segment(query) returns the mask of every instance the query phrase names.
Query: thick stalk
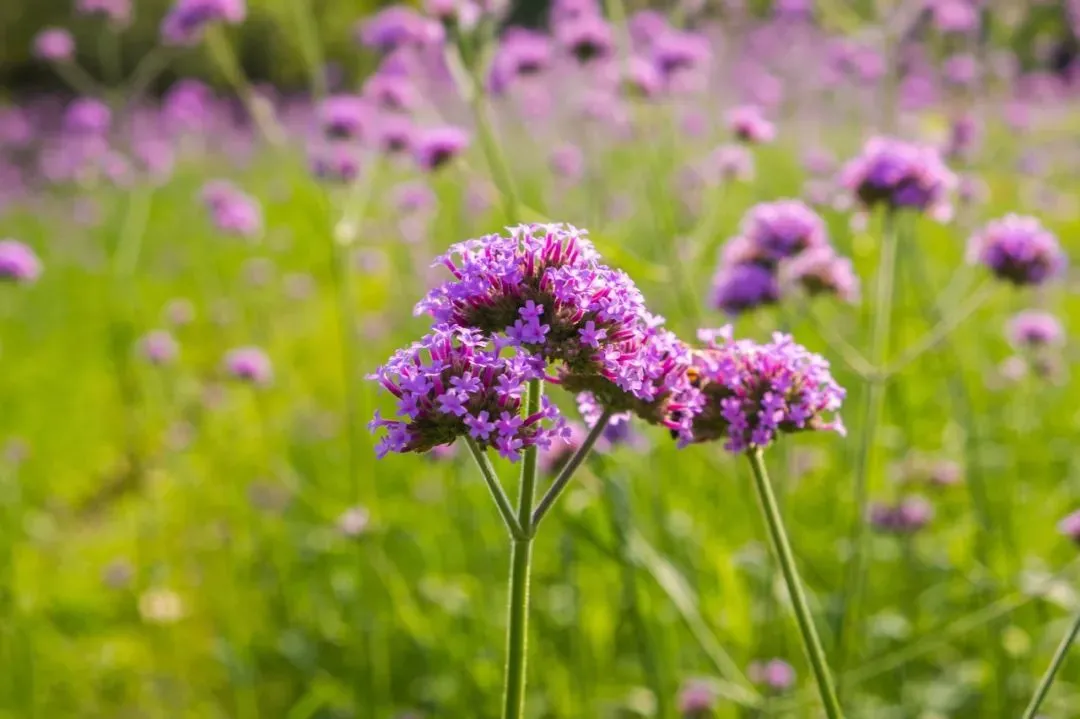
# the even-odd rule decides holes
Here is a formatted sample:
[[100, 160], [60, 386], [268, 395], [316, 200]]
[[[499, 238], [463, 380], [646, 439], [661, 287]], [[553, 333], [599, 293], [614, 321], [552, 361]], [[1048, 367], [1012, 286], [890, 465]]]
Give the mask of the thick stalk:
[[834, 633], [836, 638], [838, 671], [842, 671], [847, 660], [846, 631], [850, 626], [857, 626], [865, 571], [864, 565], [864, 546], [866, 535], [866, 517], [869, 499], [868, 487], [879, 426], [884, 409], [885, 377], [879, 371], [886, 364], [890, 336], [897, 246], [897, 216], [891, 211], [884, 216], [883, 238], [876, 296], [873, 311], [872, 353], [870, 360], [876, 371], [867, 380], [864, 396], [862, 427], [856, 465], [854, 494], [856, 510], [849, 536], [850, 562]]
[[[512, 548], [509, 597], [503, 719], [520, 719], [524, 716], [527, 658], [527, 641], [532, 542], [532, 528], [531, 521], [537, 474], [537, 449], [535, 445], [525, 450], [522, 466], [518, 504], [518, 523], [524, 531], [524, 537], [513, 541]], [[533, 379], [528, 383], [525, 412], [528, 417], [540, 411], [543, 388], [542, 380]]]
[[1034, 719], [1041, 705], [1053, 684], [1055, 678], [1065, 659], [1072, 644], [1080, 631], [1080, 614], [1078, 614], [1067, 633], [1062, 639], [1028, 706], [1021, 719]]
[[756, 493], [767, 526], [774, 555], [780, 567], [786, 584], [800, 632], [804, 649], [810, 662], [826, 714], [829, 719], [841, 719], [843, 715], [828, 665], [798, 573], [793, 552], [788, 539], [779, 508], [770, 483], [761, 450], [755, 449], [747, 454], [753, 473]]

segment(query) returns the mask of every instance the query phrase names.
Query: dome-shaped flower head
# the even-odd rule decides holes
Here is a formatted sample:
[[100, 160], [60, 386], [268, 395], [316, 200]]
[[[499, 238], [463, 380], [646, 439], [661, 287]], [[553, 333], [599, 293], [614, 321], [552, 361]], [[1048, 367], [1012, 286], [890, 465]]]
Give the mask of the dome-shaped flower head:
[[414, 152], [417, 162], [421, 169], [431, 172], [443, 167], [464, 151], [469, 143], [469, 134], [461, 128], [452, 126], [447, 126], [438, 128], [430, 129], [418, 133], [414, 142]]
[[839, 257], [831, 246], [822, 246], [810, 249], [784, 262], [780, 267], [779, 279], [781, 287], [785, 290], [790, 287], [798, 287], [809, 296], [823, 295], [836, 297], [843, 301], [853, 303], [859, 300], [860, 292], [860, 283], [849, 258]]
[[1006, 333], [1010, 343], [1015, 348], [1021, 350], [1035, 350], [1047, 347], [1060, 346], [1065, 340], [1064, 330], [1058, 318], [1048, 312], [1033, 310], [1025, 310], [1013, 316], [1009, 321], [1006, 328]]
[[737, 139], [748, 144], [764, 144], [772, 142], [775, 137], [775, 126], [765, 118], [757, 106], [748, 105], [734, 108], [727, 114], [727, 124], [730, 130]]
[[775, 658], [765, 661], [754, 661], [749, 665], [747, 674], [749, 679], [753, 682], [777, 693], [788, 691], [795, 685], [796, 675], [794, 668], [787, 662], [781, 659]]
[[780, 290], [775, 270], [771, 267], [756, 263], [738, 263], [730, 264], [721, 262], [712, 280], [711, 299], [711, 306], [733, 316], [767, 305], [774, 304], [779, 300]]
[[460, 28], [464, 30], [470, 30], [476, 26], [484, 14], [484, 9], [476, 3], [469, 0], [424, 0], [424, 10], [427, 15], [437, 20], [446, 28]]
[[162, 119], [171, 131], [180, 132], [196, 132], [204, 130], [210, 123], [214, 113], [215, 97], [211, 88], [198, 80], [186, 79], [177, 82], [166, 91], [162, 99], [161, 110]]
[[361, 161], [357, 148], [349, 143], [332, 142], [325, 144], [316, 145], [309, 149], [309, 166], [314, 177], [327, 182], [340, 183], [351, 183], [359, 177], [361, 168]]
[[706, 178], [714, 184], [728, 182], [745, 182], [753, 179], [755, 172], [755, 167], [753, 155], [744, 145], [728, 144], [717, 147], [708, 157], [704, 171]]
[[357, 24], [356, 37], [363, 46], [385, 53], [389, 53], [399, 48], [408, 46], [421, 47], [435, 46], [442, 42], [444, 35], [443, 27], [436, 21], [426, 17], [403, 5], [392, 5]]
[[601, 12], [599, 0], [553, 0], [549, 12], [549, 21], [551, 26], [555, 26], [589, 17], [599, 16]]
[[488, 82], [489, 89], [496, 94], [502, 94], [519, 77], [528, 77], [540, 74], [550, 66], [552, 53], [551, 42], [548, 36], [538, 32], [517, 28], [513, 28], [506, 32], [500, 41], [494, 56]]
[[111, 125], [112, 113], [106, 104], [93, 98], [77, 98], [69, 103], [65, 111], [63, 122], [65, 130], [73, 134], [86, 135], [102, 135], [108, 131]]
[[558, 24], [555, 29], [555, 38], [559, 45], [570, 53], [582, 64], [610, 56], [613, 50], [613, 42], [611, 26], [599, 15], [584, 15], [576, 19]]
[[210, 211], [213, 223], [220, 231], [234, 236], [249, 237], [256, 235], [262, 229], [262, 210], [257, 200], [229, 183], [222, 181], [209, 181], [204, 187], [201, 194], [204, 202]]
[[377, 72], [369, 77], [364, 83], [362, 93], [364, 98], [374, 106], [384, 111], [397, 112], [406, 112], [412, 110], [419, 104], [420, 98], [413, 80], [409, 76], [385, 72]]
[[643, 98], [650, 98], [658, 95], [664, 90], [664, 78], [652, 60], [637, 55], [629, 59], [625, 66], [617, 69], [622, 73], [622, 88], [630, 95]]
[[976, 4], [970, 0], [936, 0], [932, 3], [928, 3], [931, 8], [932, 19], [935, 27], [942, 33], [969, 33], [976, 29], [979, 23], [978, 10]]
[[379, 147], [385, 154], [400, 154], [409, 153], [412, 149], [414, 135], [416, 134], [414, 124], [406, 115], [384, 115], [378, 120], [376, 132]]
[[824, 222], [816, 212], [800, 200], [781, 200], [773, 202], [761, 203], [750, 209], [742, 219], [740, 233], [748, 242], [758, 250], [757, 255], [773, 262], [787, 259], [807, 250], [828, 246], [828, 239]]
[[1060, 521], [1057, 526], [1059, 533], [1080, 544], [1080, 509], [1069, 514]]
[[38, 33], [35, 37], [33, 43], [33, 53], [35, 57], [44, 61], [55, 62], [69, 61], [74, 57], [75, 49], [74, 39], [68, 30], [60, 28], [47, 28]]
[[713, 716], [713, 712], [718, 706], [718, 697], [711, 686], [701, 681], [690, 681], [680, 689], [677, 702], [678, 711], [681, 719], [708, 719]]
[[179, 346], [176, 340], [169, 332], [162, 330], [155, 330], [142, 338], [139, 342], [139, 350], [143, 357], [152, 364], [160, 366], [172, 363], [179, 353]]
[[225, 355], [224, 365], [227, 372], [232, 378], [260, 386], [267, 385], [273, 380], [273, 372], [271, 362], [268, 356], [262, 349], [255, 347], [243, 347], [231, 350]]
[[633, 13], [628, 20], [628, 28], [632, 42], [638, 46], [648, 46], [671, 28], [666, 16], [662, 12], [651, 9], [643, 9]]
[[543, 360], [492, 341], [476, 330], [448, 325], [437, 325], [432, 332], [408, 348], [397, 351], [387, 363], [370, 376], [397, 398], [396, 420], [383, 419], [378, 412], [369, 426], [373, 432], [386, 431], [375, 448], [380, 458], [391, 452], [426, 452], [468, 434], [482, 448], [493, 448], [506, 459], [518, 461], [523, 450], [533, 446], [543, 449], [549, 447], [553, 439], [566, 436], [565, 422], [545, 396], [540, 412], [528, 417], [521, 417], [522, 401], [526, 382], [543, 377]]
[[357, 140], [366, 138], [368, 128], [374, 121], [372, 109], [361, 97], [354, 95], [343, 94], [329, 96], [320, 102], [317, 112], [318, 122], [322, 134], [331, 139], [340, 139]]
[[41, 273], [42, 267], [40, 260], [31, 248], [21, 242], [11, 239], [0, 240], [0, 281], [9, 281], [28, 284], [37, 280]]
[[161, 36], [164, 44], [175, 46], [194, 45], [201, 41], [205, 28], [214, 23], [237, 24], [245, 20], [247, 11], [245, 0], [177, 0], [164, 18], [161, 25]]
[[967, 253], [969, 262], [984, 265], [997, 277], [1018, 286], [1043, 284], [1063, 271], [1066, 260], [1055, 235], [1048, 230], [1034, 217], [1011, 214], [991, 222], [969, 239]]
[[703, 70], [711, 60], [711, 51], [708, 39], [703, 35], [693, 32], [669, 29], [653, 39], [650, 49], [650, 57], [664, 77], [669, 78], [677, 72]]
[[691, 375], [703, 395], [703, 408], [693, 421], [692, 434], [694, 443], [723, 439], [729, 452], [741, 452], [770, 445], [780, 434], [811, 430], [832, 430], [844, 435], [844, 428], [839, 416], [826, 417], [839, 411], [846, 393], [832, 378], [827, 361], [794, 342], [790, 336], [775, 333], [771, 343], [759, 344], [750, 340], [733, 340], [730, 326], [720, 330], [699, 332], [699, 337], [708, 346], [695, 352]]
[[594, 359], [603, 364], [599, 373], [592, 369], [580, 369], [568, 363], [560, 374], [561, 385], [569, 391], [578, 393], [578, 407], [589, 424], [594, 424], [605, 410], [615, 413], [611, 422], [627, 422], [632, 414], [648, 423], [668, 429], [682, 447], [690, 442], [693, 417], [701, 410], [702, 398], [687, 373], [692, 361], [690, 348], [669, 331], [657, 326], [659, 320], [652, 320], [643, 339], [610, 346], [602, 356]]
[[898, 503], [891, 503], [876, 502], [871, 504], [868, 519], [872, 527], [878, 532], [901, 535], [914, 533], [922, 529], [932, 520], [934, 513], [932, 504], [923, 497], [912, 496], [901, 499]]
[[125, 26], [130, 23], [132, 14], [132, 5], [131, 0], [76, 0], [75, 9], [76, 13], [88, 16], [101, 16], [116, 26]]
[[868, 140], [859, 156], [851, 160], [842, 170], [840, 181], [867, 209], [882, 205], [892, 210], [908, 208], [933, 214], [940, 213], [948, 209], [948, 194], [957, 184], [957, 178], [943, 163], [938, 152], [932, 147], [914, 144], [891, 138], [879, 137]]

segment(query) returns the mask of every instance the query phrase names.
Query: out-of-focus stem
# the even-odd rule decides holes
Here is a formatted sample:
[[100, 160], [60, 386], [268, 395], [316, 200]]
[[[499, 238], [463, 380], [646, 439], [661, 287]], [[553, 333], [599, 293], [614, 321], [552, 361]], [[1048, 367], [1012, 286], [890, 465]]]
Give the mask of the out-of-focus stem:
[[276, 147], [282, 145], [285, 140], [283, 131], [272, 116], [272, 109], [266, 101], [258, 97], [248, 80], [221, 26], [215, 25], [207, 29], [205, 35], [205, 43], [214, 62], [225, 78], [242, 100], [249, 115], [263, 137], [269, 144]]
[[324, 97], [327, 93], [326, 78], [323, 69], [324, 64], [322, 47], [319, 38], [318, 29], [308, 0], [287, 0], [298, 32], [301, 49], [308, 72], [310, 89], [316, 98]]
[[1041, 705], [1049, 691], [1068, 653], [1080, 630], [1080, 614], [1078, 614], [1057, 648], [1051, 662], [1039, 683], [1034, 695], [1022, 716], [1022, 719], [1034, 719]]

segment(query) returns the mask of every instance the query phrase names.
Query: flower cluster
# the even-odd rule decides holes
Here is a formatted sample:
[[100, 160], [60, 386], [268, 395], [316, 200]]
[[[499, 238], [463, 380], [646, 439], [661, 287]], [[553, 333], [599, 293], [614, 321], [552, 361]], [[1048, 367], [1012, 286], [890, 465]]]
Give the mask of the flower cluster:
[[870, 506], [868, 521], [875, 530], [884, 533], [901, 535], [914, 533], [926, 526], [933, 518], [933, 506], [924, 498], [917, 496], [911, 496], [892, 504], [880, 502], [874, 503]]
[[213, 223], [221, 232], [241, 237], [251, 237], [257, 235], [262, 227], [262, 213], [258, 200], [225, 181], [217, 180], [206, 183], [202, 191], [202, 199], [211, 213]]
[[725, 439], [725, 448], [732, 452], [768, 447], [779, 434], [810, 430], [832, 430], [842, 434], [845, 430], [838, 416], [828, 420], [825, 415], [839, 411], [846, 393], [832, 378], [827, 361], [795, 343], [791, 337], [777, 333], [769, 344], [759, 344], [749, 340], [733, 340], [730, 326], [720, 330], [699, 332], [699, 336], [708, 346], [694, 352], [691, 378], [703, 394], [703, 407], [692, 423], [692, 441], [697, 442]]
[[412, 9], [402, 5], [392, 5], [356, 25], [356, 36], [360, 44], [381, 52], [389, 53], [399, 48], [409, 46], [422, 47], [439, 44], [444, 38], [444, 29], [440, 23], [424, 16]]
[[1059, 346], [1064, 342], [1064, 330], [1059, 319], [1049, 312], [1033, 310], [1026, 310], [1017, 314], [1010, 319], [1007, 326], [1007, 336], [1013, 347], [1019, 350], [1035, 351], [1045, 348]]
[[1065, 267], [1065, 257], [1054, 234], [1048, 230], [1034, 217], [1011, 214], [1001, 219], [993, 221], [969, 239], [967, 253], [969, 263], [984, 265], [997, 277], [1018, 286], [1040, 285], [1060, 274]]
[[132, 0], [76, 0], [75, 11], [80, 14], [90, 16], [101, 16], [116, 25], [126, 25], [131, 21], [132, 9]]
[[856, 196], [860, 203], [868, 208], [884, 206], [891, 210], [910, 209], [940, 217], [946, 216], [950, 208], [948, 202], [949, 193], [957, 185], [957, 178], [943, 163], [937, 150], [932, 147], [909, 143], [893, 138], [877, 137], [869, 140], [860, 154], [843, 168], [840, 179], [842, 185]]
[[830, 294], [851, 302], [858, 298], [858, 282], [849, 260], [838, 256], [830, 244], [823, 220], [810, 208], [798, 200], [783, 200], [760, 204], [750, 210], [743, 220], [740, 234], [727, 242], [722, 251], [719, 265], [713, 281], [711, 305], [729, 314], [736, 315], [763, 305], [773, 304], [780, 299], [782, 289], [801, 289], [811, 295]]
[[516, 462], [524, 449], [533, 446], [544, 448], [566, 432], [565, 425], [554, 406], [545, 400], [539, 412], [529, 417], [521, 417], [522, 398], [527, 381], [543, 377], [543, 361], [501, 342], [494, 342], [477, 330], [441, 324], [410, 348], [400, 350], [371, 377], [397, 398], [397, 413], [404, 420], [386, 420], [377, 414], [370, 426], [373, 431], [386, 430], [376, 449], [380, 458], [390, 452], [425, 452], [437, 446], [449, 444], [467, 434], [482, 448], [493, 447], [505, 458]]
[[36, 35], [33, 42], [33, 53], [35, 57], [48, 62], [59, 62], [70, 61], [75, 55], [75, 42], [70, 32], [61, 28], [46, 28]]
[[241, 347], [229, 351], [224, 358], [224, 367], [226, 371], [232, 378], [255, 385], [260, 386], [269, 384], [273, 378], [273, 369], [270, 359], [264, 351], [257, 347]]
[[787, 661], [777, 658], [766, 660], [758, 660], [751, 663], [748, 668], [748, 678], [754, 683], [764, 687], [773, 692], [784, 692], [794, 687], [796, 680], [796, 674], [794, 669]]
[[727, 117], [727, 124], [732, 133], [739, 141], [749, 144], [766, 144], [772, 142], [775, 137], [775, 126], [764, 117], [760, 109], [755, 106], [741, 106], [731, 110]]
[[0, 240], [0, 281], [10, 281], [29, 284], [37, 280], [41, 273], [41, 263], [37, 256], [31, 248], [21, 242], [11, 239]]
[[1057, 526], [1059, 532], [1073, 541], [1080, 544], [1080, 509], [1069, 514], [1060, 521]]
[[206, 28], [213, 23], [239, 24], [246, 18], [246, 0], [177, 0], [163, 20], [161, 27], [161, 34], [164, 44], [178, 46], [197, 44], [201, 39]]

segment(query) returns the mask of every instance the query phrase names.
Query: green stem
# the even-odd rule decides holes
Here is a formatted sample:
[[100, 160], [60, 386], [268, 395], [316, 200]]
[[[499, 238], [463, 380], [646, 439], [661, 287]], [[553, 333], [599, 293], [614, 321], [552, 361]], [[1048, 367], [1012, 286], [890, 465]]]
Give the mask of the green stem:
[[301, 49], [308, 72], [310, 89], [316, 98], [322, 98], [327, 94], [326, 79], [323, 69], [323, 53], [319, 38], [319, 32], [309, 4], [307, 0], [288, 0], [289, 5], [293, 12], [293, 17], [299, 36]]
[[847, 660], [846, 631], [850, 625], [857, 626], [865, 574], [864, 559], [864, 546], [866, 535], [866, 517], [869, 501], [869, 482], [877, 436], [883, 414], [885, 393], [885, 378], [879, 371], [886, 363], [890, 336], [898, 240], [896, 224], [897, 216], [891, 211], [884, 216], [884, 229], [876, 297], [873, 310], [872, 354], [870, 360], [876, 372], [868, 378], [864, 394], [863, 423], [857, 457], [854, 494], [856, 511], [849, 537], [851, 556], [834, 634], [838, 651], [837, 662], [838, 670], [842, 671]]
[[486, 453], [470, 435], [465, 436], [466, 443], [481, 473], [504, 522], [514, 540], [521, 540], [526, 538], [518, 521], [513, 508], [496, 474]]
[[[526, 676], [528, 620], [532, 542], [532, 530], [531, 521], [537, 474], [537, 449], [534, 444], [525, 450], [521, 473], [518, 506], [518, 522], [524, 533], [524, 539], [515, 539], [512, 544], [511, 570], [510, 577], [504, 698], [502, 719], [520, 719], [524, 716]], [[543, 380], [533, 379], [528, 382], [525, 412], [526, 416], [531, 416], [540, 411], [543, 388]]]
[[567, 486], [577, 470], [587, 457], [607, 427], [613, 414], [611, 410], [606, 409], [594, 425], [581, 445], [561, 470], [551, 486], [543, 496], [532, 514], [532, 530], [534, 534], [540, 522], [558, 499]]
[[1022, 715], [1022, 719], [1033, 719], [1053, 684], [1054, 680], [1064, 661], [1072, 644], [1080, 631], [1080, 614], [1078, 614], [1067, 633], [1062, 639], [1028, 706]]
[[753, 472], [758, 500], [769, 532], [772, 548], [785, 580], [801, 635], [803, 646], [812, 667], [826, 715], [831, 719], [841, 719], [843, 715], [828, 665], [798, 573], [793, 553], [786, 532], [781, 514], [768, 477], [761, 449], [754, 449], [747, 454]]
[[205, 36], [206, 46], [214, 62], [227, 81], [240, 97], [251, 119], [265, 140], [274, 147], [280, 147], [285, 141], [283, 131], [274, 119], [271, 105], [256, 95], [221, 26], [216, 25], [207, 29]]

